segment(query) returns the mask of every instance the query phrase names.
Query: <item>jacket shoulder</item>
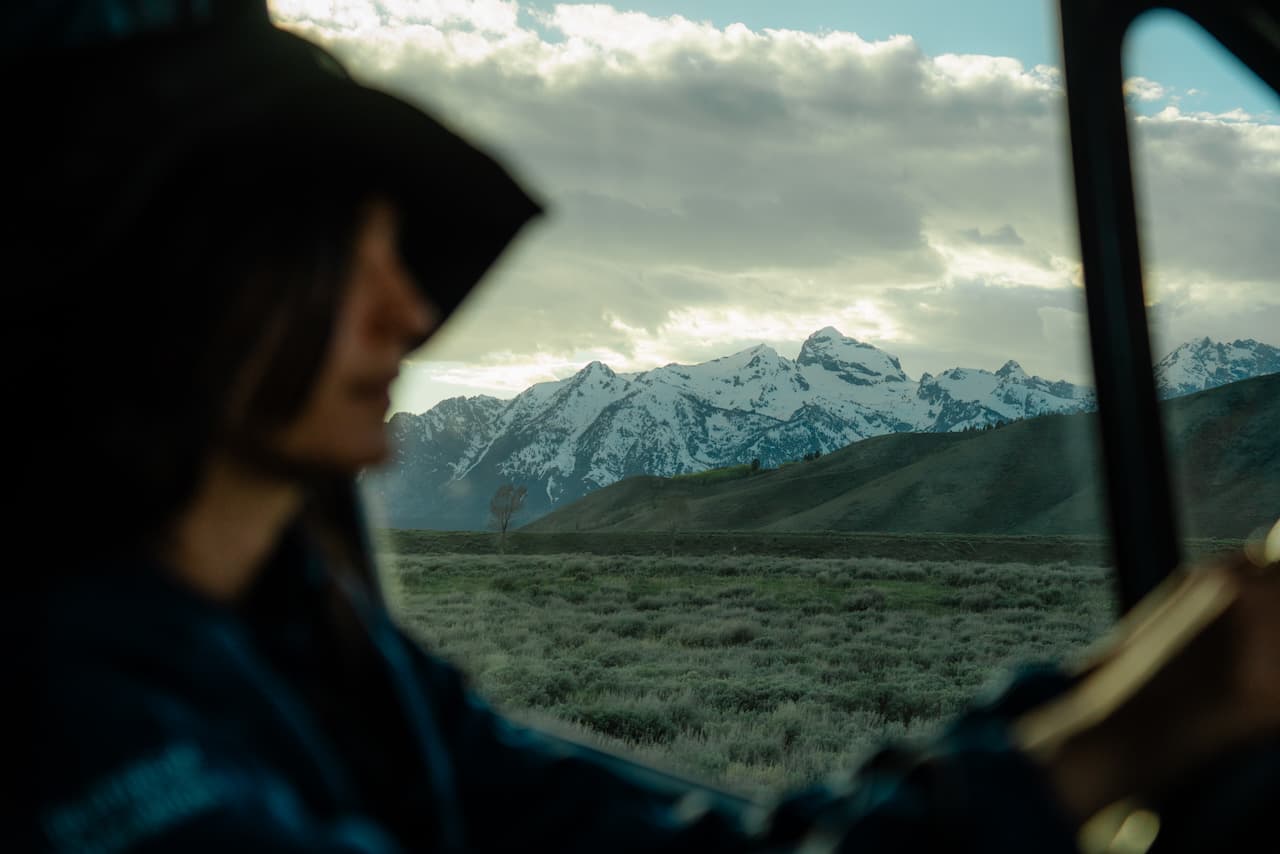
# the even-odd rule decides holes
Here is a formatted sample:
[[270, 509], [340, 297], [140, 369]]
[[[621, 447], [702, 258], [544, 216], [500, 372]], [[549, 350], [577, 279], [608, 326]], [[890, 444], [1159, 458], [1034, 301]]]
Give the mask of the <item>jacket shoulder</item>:
[[[269, 755], [262, 747], [263, 724], [290, 724], [269, 684], [254, 684], [253, 662], [234, 620], [166, 585], [92, 579], [66, 583], [23, 599], [5, 633], [16, 635], [3, 647], [14, 659], [25, 734], [10, 772], [22, 782], [12, 803], [19, 820], [5, 832], [17, 836], [12, 850], [213, 850], [243, 843], [256, 851], [391, 851], [395, 847], [378, 827], [337, 807], [316, 810], [317, 799], [295, 785], [298, 777], [324, 777], [325, 767], [290, 766], [287, 744]], [[316, 761], [305, 746], [298, 745], [299, 762]]]

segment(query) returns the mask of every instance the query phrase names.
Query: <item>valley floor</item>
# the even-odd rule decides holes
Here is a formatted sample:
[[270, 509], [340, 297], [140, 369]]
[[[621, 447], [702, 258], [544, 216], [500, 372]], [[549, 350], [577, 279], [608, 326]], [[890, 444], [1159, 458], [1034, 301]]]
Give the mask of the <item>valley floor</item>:
[[799, 786], [858, 763], [872, 747], [890, 739], [921, 735], [1022, 661], [1062, 658], [1102, 635], [1114, 615], [1110, 574], [1095, 561], [925, 560], [877, 556], [806, 557], [784, 554], [462, 554], [412, 547], [411, 538], [384, 539], [380, 556], [389, 601], [405, 628], [438, 654], [462, 666], [485, 696], [519, 720], [638, 757], [659, 766], [758, 797]]

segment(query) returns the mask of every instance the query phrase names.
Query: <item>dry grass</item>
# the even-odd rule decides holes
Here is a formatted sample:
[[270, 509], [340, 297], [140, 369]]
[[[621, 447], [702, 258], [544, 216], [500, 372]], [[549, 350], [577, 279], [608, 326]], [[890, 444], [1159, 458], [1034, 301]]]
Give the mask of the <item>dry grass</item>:
[[757, 796], [805, 784], [858, 762], [876, 743], [927, 731], [1020, 661], [1063, 657], [1099, 636], [1111, 619], [1111, 589], [1105, 569], [1062, 564], [912, 562], [882, 558], [844, 559], [749, 555], [683, 557], [572, 555], [472, 555], [382, 554], [392, 606], [409, 632], [471, 674], [479, 690], [514, 717], [640, 757], [667, 768]]

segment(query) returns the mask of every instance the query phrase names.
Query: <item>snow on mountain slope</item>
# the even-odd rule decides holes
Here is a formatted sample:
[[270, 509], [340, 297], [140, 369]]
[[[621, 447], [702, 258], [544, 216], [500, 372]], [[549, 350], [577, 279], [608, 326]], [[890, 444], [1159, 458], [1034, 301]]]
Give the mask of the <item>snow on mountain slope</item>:
[[665, 385], [694, 395], [720, 408], [755, 412], [777, 418], [786, 418], [803, 404], [804, 387], [797, 374], [795, 364], [766, 345], [759, 345], [731, 355], [692, 366], [672, 364], [637, 375], [634, 381], [639, 386]]
[[908, 381], [897, 358], [873, 346], [848, 337], [831, 327], [825, 327], [809, 337], [802, 346], [796, 363], [802, 367], [815, 366], [834, 374], [850, 385], [856, 387], [866, 387], [881, 383], [904, 383]]
[[[697, 365], [671, 365], [623, 376], [595, 361], [568, 379], [534, 385], [507, 402], [488, 397], [449, 399], [420, 415], [397, 413], [389, 425], [396, 448], [392, 463], [362, 479], [386, 509], [389, 524], [405, 527], [478, 528], [486, 523], [488, 499], [502, 482], [520, 482], [530, 487], [525, 521], [621, 478], [639, 474], [668, 476], [758, 460], [768, 468], [815, 451], [826, 453], [862, 439], [888, 433], [957, 431], [1046, 414], [1088, 411], [1096, 405], [1091, 388], [1029, 375], [1013, 360], [996, 371], [957, 367], [911, 380], [893, 355], [827, 327], [808, 337], [794, 361], [763, 344]], [[1251, 340], [1219, 345], [1206, 339], [1180, 346], [1157, 366], [1157, 379], [1166, 397], [1280, 369], [1280, 350]]]
[[633, 474], [654, 474], [667, 476], [721, 466], [738, 460], [730, 457], [752, 436], [780, 422], [776, 419], [760, 413], [719, 407], [689, 392], [661, 383], [640, 386], [605, 411], [592, 428], [579, 452], [584, 480], [595, 486], [604, 485]]
[[1171, 397], [1208, 389], [1246, 378], [1280, 372], [1280, 349], [1251, 339], [1233, 341], [1228, 343], [1214, 342], [1207, 338], [1188, 342], [1176, 348], [1157, 363], [1155, 369], [1157, 388], [1161, 397]]
[[929, 406], [926, 419], [917, 421], [916, 429], [928, 432], [944, 432], [984, 426], [989, 423], [1015, 420], [1047, 414], [1077, 412], [1092, 408], [1095, 401], [1091, 389], [1061, 381], [1050, 381], [1037, 376], [1028, 376], [1017, 362], [1011, 360], [994, 373], [978, 369], [951, 368], [934, 377], [926, 372], [921, 378], [915, 394]]
[[573, 471], [576, 465], [576, 445], [579, 438], [597, 419], [604, 409], [627, 393], [630, 383], [596, 360], [574, 376], [547, 389], [550, 394], [543, 400], [527, 402], [528, 408], [525, 412], [515, 412], [507, 428], [527, 436], [527, 443], [501, 463], [499, 470], [504, 474], [533, 474], [542, 478], [550, 472]]
[[494, 435], [500, 413], [508, 406], [508, 401], [486, 396], [476, 396], [471, 398], [457, 397], [442, 401], [422, 416], [398, 412], [389, 420], [388, 429], [392, 444], [399, 450], [393, 464], [403, 465], [408, 457], [412, 457], [421, 463], [429, 460], [435, 465], [448, 468], [451, 476], [459, 476], [459, 464], [482, 452]]

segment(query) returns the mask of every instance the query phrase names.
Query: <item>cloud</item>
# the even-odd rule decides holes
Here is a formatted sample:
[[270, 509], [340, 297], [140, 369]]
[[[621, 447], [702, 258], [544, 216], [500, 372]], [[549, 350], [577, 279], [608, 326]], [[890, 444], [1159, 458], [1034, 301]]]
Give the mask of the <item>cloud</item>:
[[1143, 102], [1152, 102], [1164, 99], [1170, 95], [1170, 90], [1156, 82], [1141, 76], [1136, 76], [1124, 80], [1123, 91], [1127, 98]]
[[[901, 357], [904, 369], [913, 375], [958, 366], [997, 369], [1009, 358], [1016, 358], [1030, 374], [1088, 382], [1089, 372], [1087, 330], [1083, 294], [1080, 288], [995, 285], [980, 279], [957, 281], [911, 289], [897, 289], [884, 293], [885, 310], [892, 317], [910, 318], [911, 336], [891, 349]], [[982, 336], [978, 330], [991, 330], [992, 336]]]
[[[997, 366], [1008, 357], [1049, 376], [1074, 374], [1086, 350], [1061, 75], [1002, 56], [926, 55], [908, 35], [872, 42], [851, 33], [721, 28], [679, 16], [657, 17], [603, 5], [561, 4], [545, 10], [499, 0], [419, 2], [275, 0], [272, 10], [286, 25], [331, 47], [358, 77], [420, 104], [492, 150], [549, 203], [550, 217], [527, 233], [480, 290], [419, 356], [465, 388], [506, 389], [522, 363], [555, 374], [599, 357], [621, 371], [713, 356], [763, 340], [789, 353], [807, 333], [830, 323], [898, 352], [917, 373], [965, 362]], [[1172, 108], [1138, 120], [1135, 143], [1152, 275], [1152, 296], [1190, 317], [1209, 299], [1223, 329], [1280, 302], [1280, 295], [1261, 296], [1255, 284], [1278, 267], [1280, 129], [1254, 117], [1183, 114]], [[1137, 77], [1126, 84], [1130, 97], [1152, 102], [1165, 87]]]
[[965, 229], [960, 232], [960, 236], [973, 243], [994, 246], [1023, 246], [1025, 242], [1011, 225], [1006, 224], [997, 229], [985, 234], [978, 228]]
[[404, 41], [413, 40], [421, 35], [420, 29], [432, 28], [441, 31], [453, 29], [490, 36], [504, 36], [518, 31], [519, 3], [513, 0], [361, 0], [268, 0], [274, 20], [321, 33], [360, 33], [368, 42]]
[[1199, 283], [1213, 291], [1226, 283], [1268, 283], [1274, 292], [1275, 271], [1280, 268], [1280, 241], [1276, 240], [1280, 217], [1280, 125], [1255, 123], [1252, 116], [1236, 112], [1222, 115], [1184, 113], [1170, 106], [1154, 116], [1136, 118], [1133, 137], [1135, 182], [1141, 215], [1145, 259], [1152, 269], [1152, 282]]

